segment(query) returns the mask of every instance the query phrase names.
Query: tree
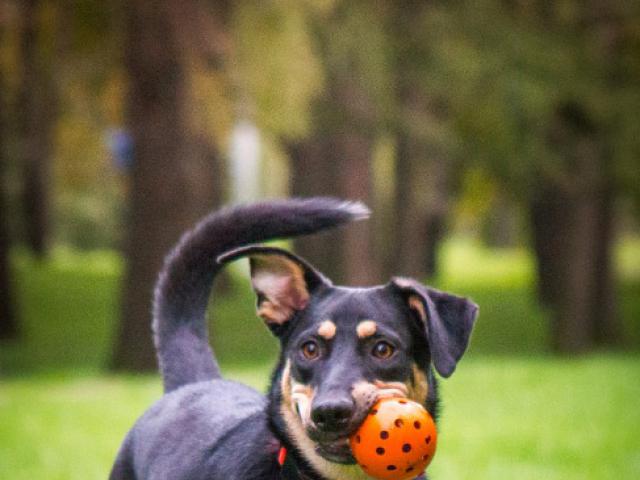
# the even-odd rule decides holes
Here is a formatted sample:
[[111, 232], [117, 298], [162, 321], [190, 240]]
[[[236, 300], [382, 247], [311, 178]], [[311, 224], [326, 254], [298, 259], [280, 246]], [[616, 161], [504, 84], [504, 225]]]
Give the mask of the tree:
[[477, 3], [471, 15], [463, 8], [454, 12], [461, 32], [454, 36], [458, 56], [468, 62], [465, 75], [455, 89], [461, 92], [455, 102], [459, 131], [476, 158], [529, 213], [534, 248], [537, 263], [540, 298], [551, 309], [553, 346], [556, 351], [571, 353], [589, 350], [597, 346], [620, 344], [623, 332], [617, 314], [612, 254], [615, 231], [615, 199], [638, 186], [638, 139], [624, 125], [637, 123], [637, 110], [629, 106], [638, 100], [637, 80], [638, 61], [630, 52], [638, 41], [637, 33], [631, 26], [633, 16], [627, 4], [567, 2], [560, 13], [553, 3], [541, 1], [519, 4], [489, 1]]
[[22, 9], [21, 13], [22, 25], [20, 36], [20, 53], [21, 85], [18, 93], [17, 120], [20, 137], [23, 174], [23, 203], [27, 246], [38, 256], [45, 256], [50, 245], [51, 189], [51, 161], [53, 146], [53, 133], [56, 114], [56, 98], [54, 81], [49, 63], [52, 54], [43, 46], [48, 40], [42, 27], [41, 17], [42, 3], [38, 0], [26, 0], [21, 3]]
[[[384, 122], [383, 113], [388, 102], [388, 63], [386, 41], [382, 21], [383, 13], [372, 10], [368, 2], [350, 2], [340, 1], [327, 10], [317, 11], [311, 20], [315, 43], [325, 69], [325, 90], [313, 105], [313, 131], [290, 147], [293, 193], [299, 195], [328, 194], [372, 204], [374, 196], [371, 166], [374, 146]], [[374, 248], [374, 236], [371, 222], [365, 222], [347, 229], [314, 239], [300, 239], [295, 245], [313, 263], [326, 270], [337, 282], [366, 285], [380, 282], [381, 270], [379, 259]]]
[[[14, 308], [13, 299], [13, 288], [10, 267], [10, 245], [8, 232], [5, 181], [6, 164], [5, 125], [5, 115], [6, 109], [4, 81], [2, 68], [0, 70], [0, 339], [12, 339], [18, 336], [18, 325]], [[2, 39], [4, 25], [0, 24], [0, 39]]]
[[431, 11], [431, 3], [422, 1], [401, 2], [391, 2], [388, 26], [395, 59], [394, 73], [396, 118], [393, 123], [396, 139], [394, 215], [388, 270], [393, 273], [419, 278], [436, 275], [437, 271], [437, 248], [444, 234], [450, 205], [451, 177], [454, 171], [451, 152], [448, 151], [446, 130], [449, 126], [448, 97], [432, 79], [429, 62], [433, 45], [438, 41], [425, 26]]
[[192, 23], [201, 17], [192, 13], [203, 5], [196, 0], [185, 2], [172, 0], [150, 3], [143, 0], [129, 2], [126, 13], [125, 66], [129, 81], [129, 91], [127, 99], [128, 129], [133, 139], [134, 155], [131, 183], [129, 230], [125, 253], [127, 262], [122, 299], [122, 314], [113, 361], [113, 368], [141, 371], [156, 369], [155, 353], [151, 340], [150, 300], [154, 283], [164, 257], [183, 232], [211, 207], [211, 198], [203, 199], [212, 190], [210, 156], [200, 140], [195, 138], [190, 123], [190, 112], [193, 107], [189, 85], [189, 54], [199, 53], [186, 49], [193, 45], [184, 35], [192, 36], [198, 27]]

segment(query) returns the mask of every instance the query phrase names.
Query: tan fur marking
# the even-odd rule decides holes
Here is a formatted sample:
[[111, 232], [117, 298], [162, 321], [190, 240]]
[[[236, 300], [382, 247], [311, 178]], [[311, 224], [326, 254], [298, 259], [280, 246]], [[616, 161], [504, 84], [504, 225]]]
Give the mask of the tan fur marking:
[[365, 320], [358, 323], [356, 330], [358, 337], [362, 339], [363, 338], [369, 337], [375, 334], [377, 330], [377, 325], [375, 321], [369, 320]]
[[425, 402], [428, 394], [428, 382], [425, 373], [414, 364], [412, 367], [414, 381], [412, 385], [409, 386], [409, 398], [412, 400], [422, 404]]
[[417, 312], [424, 323], [427, 319], [426, 311], [423, 303], [419, 297], [415, 295], [411, 295], [408, 299], [409, 307], [413, 310]]
[[405, 383], [401, 382], [385, 382], [381, 380], [376, 380], [372, 383], [363, 381], [355, 384], [352, 391], [352, 396], [357, 404], [366, 405], [369, 407], [378, 400], [390, 398], [407, 398], [417, 402], [423, 404], [427, 396], [428, 388], [426, 377], [423, 372], [414, 364], [413, 371], [414, 383], [409, 382]]
[[336, 327], [335, 323], [330, 320], [324, 320], [320, 325], [317, 332], [319, 336], [320, 336], [327, 340], [331, 340], [335, 336], [337, 327]]

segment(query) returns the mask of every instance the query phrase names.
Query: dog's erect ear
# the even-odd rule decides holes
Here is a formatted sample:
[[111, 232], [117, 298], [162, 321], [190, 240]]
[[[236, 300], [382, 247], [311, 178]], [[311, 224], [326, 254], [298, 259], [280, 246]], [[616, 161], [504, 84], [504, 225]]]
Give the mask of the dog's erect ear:
[[252, 285], [257, 297], [257, 313], [271, 329], [275, 329], [289, 321], [296, 312], [305, 308], [311, 295], [318, 287], [330, 285], [330, 281], [323, 276], [304, 260], [285, 250], [273, 247], [258, 246], [254, 245], [240, 248], [229, 252], [218, 258], [218, 263], [226, 263], [244, 257], [248, 257], [250, 261], [251, 277]]
[[455, 370], [457, 363], [464, 353], [467, 347], [472, 329], [478, 313], [478, 306], [469, 300], [427, 287], [412, 279], [396, 277], [390, 282], [390, 288], [401, 294], [410, 307], [422, 321], [426, 330], [426, 334], [433, 364], [440, 375], [448, 378]]

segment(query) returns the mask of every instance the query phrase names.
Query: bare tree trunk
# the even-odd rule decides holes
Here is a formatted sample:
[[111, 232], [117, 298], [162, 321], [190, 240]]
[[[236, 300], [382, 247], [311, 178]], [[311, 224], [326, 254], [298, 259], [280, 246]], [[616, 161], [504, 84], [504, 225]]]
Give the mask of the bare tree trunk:
[[615, 231], [614, 196], [613, 189], [607, 185], [602, 189], [600, 198], [597, 199], [596, 225], [594, 234], [596, 245], [594, 254], [594, 272], [595, 282], [593, 296], [593, 313], [595, 328], [595, 340], [598, 345], [609, 346], [619, 346], [624, 343], [623, 333], [617, 306], [616, 285], [613, 253], [615, 242]]
[[[291, 181], [291, 193], [296, 196], [328, 195], [340, 197], [349, 200], [359, 200], [371, 205], [373, 197], [373, 190], [371, 169], [372, 141], [370, 136], [351, 131], [346, 126], [344, 130], [319, 133], [307, 139], [289, 145], [288, 149], [292, 174]], [[295, 250], [337, 283], [369, 285], [380, 281], [380, 273], [373, 246], [374, 240], [370, 222], [360, 222], [345, 229], [302, 238], [295, 241]]]
[[613, 196], [603, 172], [604, 159], [594, 127], [580, 106], [569, 104], [561, 107], [552, 135], [552, 143], [571, 169], [571, 174], [563, 180], [547, 180], [530, 207], [538, 270], [539, 290], [542, 300], [552, 309], [552, 342], [554, 350], [565, 353], [586, 352], [601, 344], [617, 344], [622, 340], [616, 306], [615, 285], [612, 272], [612, 247], [614, 235]]
[[415, 150], [417, 146], [412, 138], [404, 132], [399, 132], [395, 163], [395, 169], [394, 220], [392, 228], [392, 243], [390, 247], [388, 262], [388, 275], [399, 275], [408, 276], [420, 279], [426, 275], [426, 256], [427, 252], [425, 237], [427, 230], [424, 200], [423, 181], [426, 173], [424, 168], [426, 163], [425, 152], [420, 153]]
[[[300, 197], [336, 195], [336, 187], [339, 178], [340, 166], [335, 155], [330, 155], [331, 150], [327, 140], [320, 135], [313, 135], [307, 139], [289, 144], [287, 148], [290, 159], [291, 181], [291, 195]], [[330, 231], [315, 235], [302, 237], [294, 241], [294, 247], [297, 252], [334, 281], [342, 281], [344, 274], [342, 259], [339, 247], [340, 233], [336, 231]]]
[[[339, 170], [339, 183], [340, 195], [344, 198], [351, 200], [359, 200], [371, 206], [373, 199], [373, 186], [371, 168], [373, 148], [373, 140], [367, 135], [353, 131], [338, 132], [332, 136], [333, 152], [334, 157], [341, 166]], [[343, 278], [345, 283], [351, 285], [371, 285], [379, 283], [381, 274], [374, 247], [374, 232], [372, 228], [372, 223], [368, 221], [351, 225], [346, 229], [338, 232], [341, 237], [341, 241], [337, 245], [342, 256]]]
[[[353, 38], [348, 29], [350, 16], [359, 15], [369, 6], [363, 2], [339, 2], [329, 18], [321, 18], [313, 29], [316, 35], [318, 51], [325, 55], [324, 59], [327, 70], [327, 85], [325, 93], [314, 106], [314, 133], [308, 138], [289, 149], [292, 168], [292, 194], [297, 195], [331, 195], [354, 201], [359, 200], [371, 205], [374, 197], [371, 167], [373, 150], [380, 113], [378, 107], [366, 85], [365, 73], [348, 67], [358, 64], [358, 49], [363, 46], [354, 42], [340, 45], [340, 62], [330, 54], [340, 40]], [[380, 269], [374, 246], [374, 235], [371, 222], [361, 222], [344, 229], [295, 242], [297, 249], [336, 282], [354, 285], [368, 285], [380, 282]]]
[[391, 263], [387, 268], [390, 274], [411, 276], [420, 279], [436, 275], [438, 270], [437, 251], [445, 231], [448, 208], [448, 184], [449, 168], [441, 155], [437, 154], [418, 138], [401, 132], [399, 136], [396, 160], [396, 181], [394, 201], [395, 220], [393, 227], [393, 237]]
[[537, 192], [529, 207], [529, 214], [532, 231], [532, 242], [536, 260], [537, 276], [537, 289], [539, 301], [545, 306], [553, 309], [557, 308], [564, 277], [562, 269], [565, 252], [566, 242], [563, 230], [567, 220], [567, 209], [565, 205], [568, 200], [558, 189], [544, 188]]
[[20, 41], [20, 57], [22, 82], [18, 96], [18, 122], [21, 139], [21, 153], [23, 164], [23, 202], [27, 245], [37, 256], [44, 257], [49, 249], [50, 237], [50, 210], [51, 160], [53, 144], [53, 133], [56, 105], [55, 90], [51, 73], [39, 48], [38, 12], [40, 5], [39, 0], [25, 0], [22, 4], [22, 18], [23, 22]]
[[[6, 107], [3, 73], [0, 69], [0, 340], [11, 339], [18, 337], [19, 331], [13, 301], [13, 289], [10, 264], [10, 244], [8, 232], [8, 227], [5, 184], [6, 161], [5, 130], [5, 117]], [[3, 32], [0, 30], [0, 40], [3, 40]], [[0, 29], [4, 27], [0, 24]]]
[[425, 16], [429, 14], [430, 1], [395, 3], [389, 21], [390, 29], [396, 49], [396, 99], [399, 113], [396, 121], [397, 143], [395, 170], [396, 180], [394, 202], [395, 221], [392, 226], [393, 238], [390, 255], [386, 260], [387, 273], [406, 275], [420, 279], [437, 274], [437, 251], [444, 234], [449, 206], [449, 181], [451, 169], [443, 147], [435, 144], [428, 133], [432, 123], [446, 121], [446, 105], [442, 102], [437, 102], [424, 83], [421, 63], [429, 51], [422, 33]]
[[190, 227], [209, 206], [202, 198], [202, 182], [206, 182], [207, 172], [210, 168], [202, 157], [202, 150], [192, 136], [189, 123], [189, 95], [185, 56], [179, 37], [179, 29], [172, 14], [179, 5], [171, 0], [156, 2], [136, 0], [128, 3], [126, 31], [126, 67], [130, 83], [128, 101], [129, 128], [134, 142], [134, 159], [130, 205], [130, 228], [126, 246], [127, 267], [124, 281], [122, 301], [122, 314], [112, 366], [117, 369], [141, 371], [156, 369], [156, 361], [150, 331], [152, 289], [164, 257], [186, 229]]

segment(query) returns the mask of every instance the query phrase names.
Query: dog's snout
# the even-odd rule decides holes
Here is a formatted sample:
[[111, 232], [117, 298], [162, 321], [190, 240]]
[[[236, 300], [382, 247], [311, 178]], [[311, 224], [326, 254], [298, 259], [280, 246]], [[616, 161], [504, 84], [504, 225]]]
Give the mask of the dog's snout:
[[328, 398], [315, 403], [312, 408], [311, 417], [313, 421], [319, 429], [329, 432], [338, 432], [345, 429], [349, 423], [354, 411], [354, 403], [352, 398]]

